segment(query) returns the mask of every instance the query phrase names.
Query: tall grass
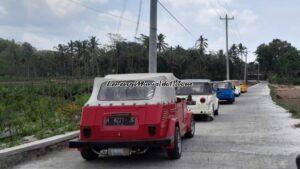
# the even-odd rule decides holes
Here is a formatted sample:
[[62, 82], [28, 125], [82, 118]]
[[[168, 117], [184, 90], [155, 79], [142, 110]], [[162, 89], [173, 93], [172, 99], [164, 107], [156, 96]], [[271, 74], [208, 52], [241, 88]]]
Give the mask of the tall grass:
[[45, 82], [45, 83], [33, 85], [0, 85], [0, 133], [5, 132], [11, 133], [12, 136], [0, 140], [0, 149], [16, 145], [22, 143], [22, 138], [25, 136], [33, 135], [37, 138], [40, 139], [78, 129], [80, 117], [81, 108], [90, 95], [91, 85], [87, 84], [57, 84], [50, 81]]

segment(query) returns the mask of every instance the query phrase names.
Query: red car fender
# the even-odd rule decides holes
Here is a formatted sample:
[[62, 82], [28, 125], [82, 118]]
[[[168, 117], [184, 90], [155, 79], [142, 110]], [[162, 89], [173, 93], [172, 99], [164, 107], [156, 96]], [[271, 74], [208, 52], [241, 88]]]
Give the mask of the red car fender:
[[167, 133], [166, 137], [169, 138], [171, 138], [171, 144], [165, 148], [169, 149], [174, 147], [174, 138], [175, 128], [178, 122], [178, 119], [176, 118], [172, 118], [169, 120]]
[[187, 125], [187, 129], [186, 127], [187, 131], [186, 132], [192, 131], [191, 130], [191, 121], [193, 117], [193, 114], [189, 109], [187, 113], [186, 112], [185, 122]]

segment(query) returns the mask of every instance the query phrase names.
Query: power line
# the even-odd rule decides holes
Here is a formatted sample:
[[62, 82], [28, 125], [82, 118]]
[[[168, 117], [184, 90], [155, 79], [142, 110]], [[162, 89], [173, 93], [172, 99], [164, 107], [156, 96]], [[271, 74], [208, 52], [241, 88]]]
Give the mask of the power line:
[[[75, 0], [67, 0], [73, 3], [81, 6], [85, 8], [95, 12], [98, 13], [109, 16], [115, 18], [120, 19], [120, 16], [113, 14], [105, 12], [102, 11], [91, 7], [84, 4]], [[136, 21], [133, 20], [125, 17], [122, 17], [122, 20], [124, 20], [128, 22], [136, 24]]]
[[[222, 5], [226, 11], [224, 12], [226, 13], [230, 13], [230, 11], [232, 11], [231, 7], [229, 5], [226, 0], [222, 1], [223, 2], [225, 3], [222, 3], [218, 0], [217, 1], [221, 7]], [[233, 25], [235, 27], [236, 31], [233, 31], [234, 34], [237, 38], [238, 39], [242, 40], [241, 39], [241, 34], [238, 26], [236, 22], [234, 22]]]
[[143, 4], [143, 0], [140, 0], [139, 7], [138, 15], [137, 19], [137, 23], [135, 31], [135, 39], [137, 36], [139, 27], [141, 15], [142, 8]]
[[127, 6], [127, 1], [129, 0], [124, 0], [123, 3], [122, 11], [120, 16], [118, 25], [117, 30], [118, 35], [120, 30], [120, 29], [122, 25], [122, 20], [124, 16], [125, 11]]
[[175, 17], [170, 10], [167, 10], [169, 9], [165, 6], [158, 0], [159, 1], [157, 1], [162, 8], [177, 22], [190, 36], [196, 39], [196, 35], [195, 37], [188, 28]]
[[219, 17], [223, 16], [222, 15], [217, 8], [213, 5], [211, 1], [208, 1], [209, 6], [210, 6]]

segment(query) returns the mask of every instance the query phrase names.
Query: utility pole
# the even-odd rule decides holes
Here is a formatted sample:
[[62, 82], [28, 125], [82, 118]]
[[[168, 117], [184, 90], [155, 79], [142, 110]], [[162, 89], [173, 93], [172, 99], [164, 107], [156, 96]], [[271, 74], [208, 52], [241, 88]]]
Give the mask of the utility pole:
[[258, 70], [257, 79], [259, 83], [260, 78], [259, 75], [260, 77], [259, 72], [260, 74], [260, 69], [259, 62], [258, 63]]
[[248, 53], [246, 50], [245, 55], [245, 60], [244, 73], [244, 83], [247, 84], [247, 57]]
[[225, 18], [220, 17], [220, 20], [225, 20], [226, 36], [226, 80], [230, 80], [229, 64], [229, 60], [228, 47], [228, 20], [233, 20], [234, 18], [235, 17], [231, 17], [229, 18], [227, 14], [226, 14]]
[[150, 28], [149, 45], [149, 64], [148, 69], [149, 67], [149, 73], [156, 73], [157, 71], [157, 0], [151, 0], [150, 3]]

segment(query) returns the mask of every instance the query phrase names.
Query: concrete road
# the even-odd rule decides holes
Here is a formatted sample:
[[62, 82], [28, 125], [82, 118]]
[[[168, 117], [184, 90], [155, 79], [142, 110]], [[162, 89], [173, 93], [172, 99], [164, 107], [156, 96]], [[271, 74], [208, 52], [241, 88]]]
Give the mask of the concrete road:
[[184, 140], [182, 159], [176, 160], [168, 160], [165, 154], [160, 151], [152, 151], [140, 156], [117, 158], [106, 158], [91, 162], [84, 161], [76, 150], [65, 149], [65, 150], [51, 153], [32, 161], [26, 162], [15, 167], [17, 169], [48, 169], [52, 168], [63, 169], [85, 169], [102, 168], [108, 169], [112, 168], [129, 169], [146, 169], [168, 168], [187, 169], [191, 168], [196, 169], [200, 168], [203, 169], [296, 169], [295, 160], [296, 154], [300, 152], [300, 130], [293, 127], [297, 120], [290, 118], [289, 114], [282, 108], [274, 104], [269, 95], [269, 90], [266, 83], [261, 83], [250, 88], [247, 94], [241, 95], [233, 105], [221, 105], [220, 110], [220, 115], [211, 122], [198, 122], [196, 134], [193, 139]]

